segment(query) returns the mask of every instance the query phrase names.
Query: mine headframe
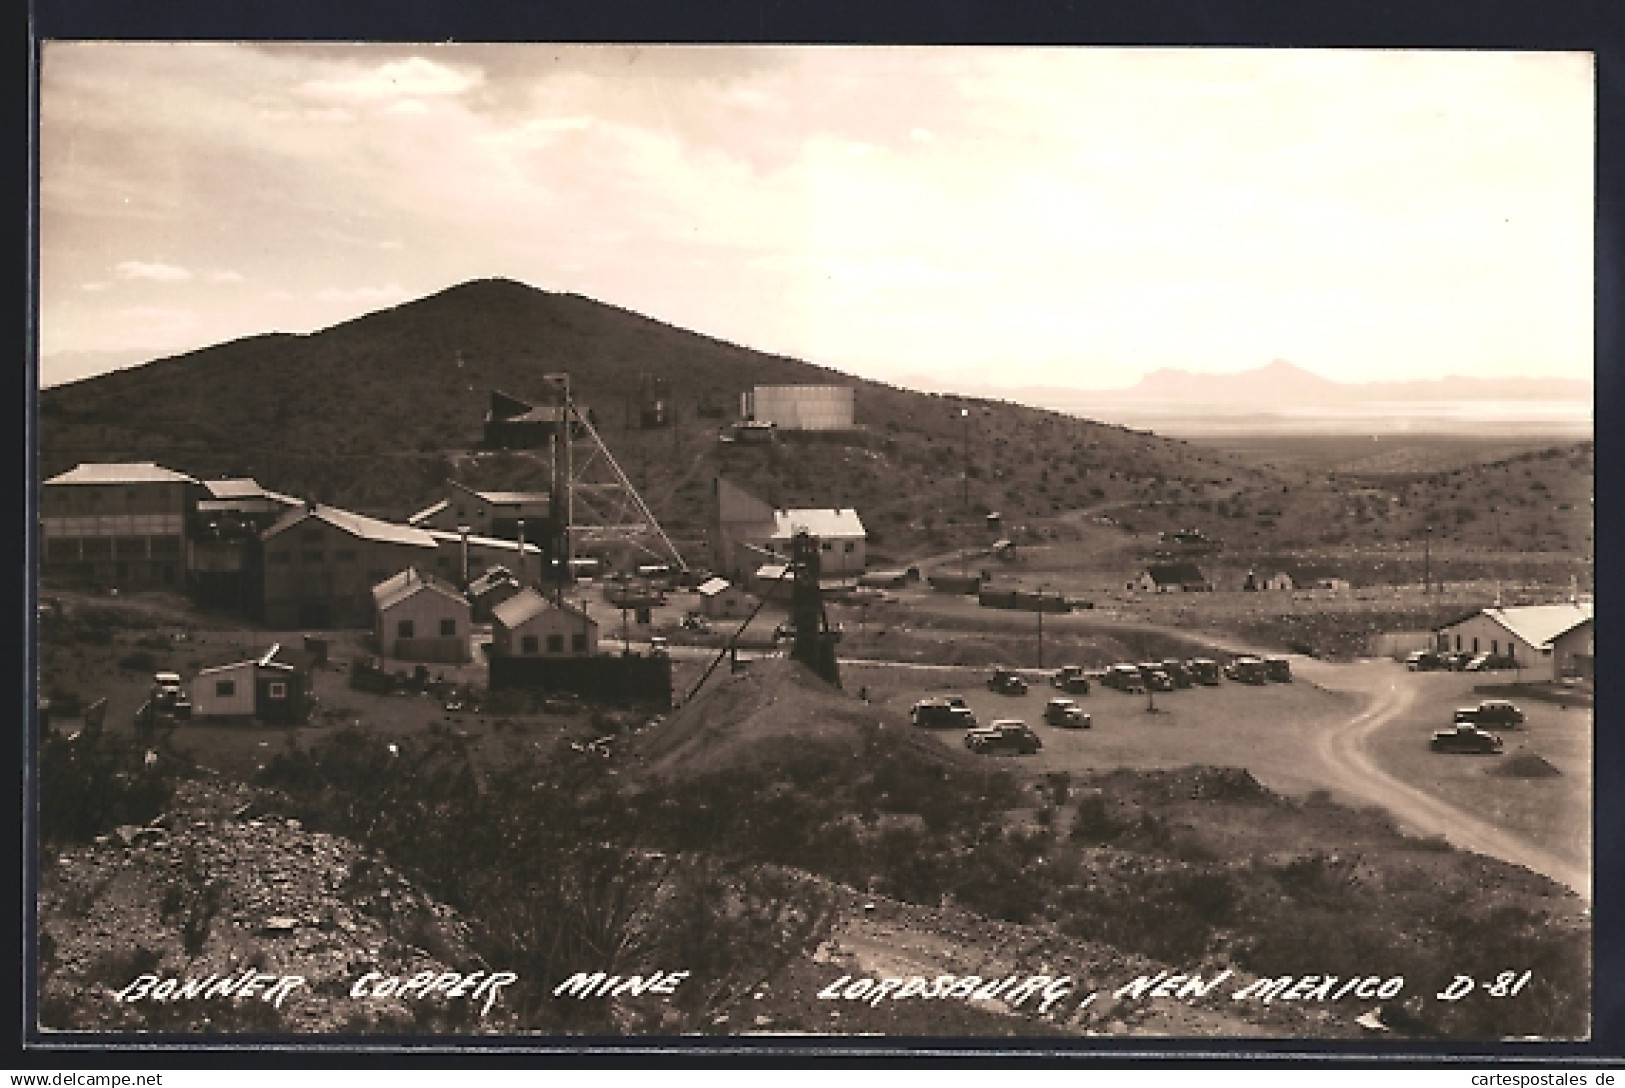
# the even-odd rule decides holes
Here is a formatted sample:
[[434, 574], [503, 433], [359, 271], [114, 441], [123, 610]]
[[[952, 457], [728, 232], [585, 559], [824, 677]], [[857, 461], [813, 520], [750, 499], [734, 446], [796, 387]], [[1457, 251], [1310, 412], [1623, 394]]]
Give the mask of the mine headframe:
[[791, 573], [792, 577], [790, 619], [794, 634], [790, 657], [805, 664], [820, 677], [836, 687], [841, 686], [835, 648], [841, 633], [830, 629], [827, 621], [820, 584], [819, 541], [803, 530], [795, 534], [791, 542]]

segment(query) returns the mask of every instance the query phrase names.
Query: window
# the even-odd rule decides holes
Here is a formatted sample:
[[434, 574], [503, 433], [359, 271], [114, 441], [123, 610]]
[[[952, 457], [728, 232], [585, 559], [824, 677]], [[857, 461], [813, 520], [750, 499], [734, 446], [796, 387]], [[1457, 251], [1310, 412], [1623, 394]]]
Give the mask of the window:
[[287, 695], [287, 688], [285, 682], [270, 682], [267, 686], [267, 697], [271, 699], [285, 699]]
[[552, 634], [547, 637], [548, 653], [562, 653], [564, 649], [564, 640], [562, 634]]
[[539, 644], [537, 636], [531, 635], [527, 635], [522, 637], [521, 643], [522, 647], [522, 653], [528, 655], [534, 655], [538, 653], [539, 649]]
[[1472, 640], [1472, 652], [1476, 655], [1479, 651], [1479, 639], [1475, 636]]
[[224, 680], [222, 681], [217, 681], [215, 685], [215, 695], [220, 698], [227, 698], [234, 697], [235, 693], [235, 681]]
[[849, 554], [855, 551], [855, 543], [851, 541], [845, 541], [843, 547], [843, 551]]
[[401, 639], [410, 639], [414, 638], [414, 622], [411, 620], [402, 620], [397, 622], [397, 637]]
[[832, 543], [828, 541], [820, 541], [820, 547], [822, 551], [832, 551]]
[[334, 554], [335, 560], [341, 562], [353, 562], [357, 560], [357, 551], [353, 548], [337, 549]]
[[455, 637], [457, 633], [456, 626], [456, 621], [453, 617], [440, 620], [440, 635], [443, 637]]
[[1458, 632], [1454, 638], [1454, 646], [1456, 651], [1460, 651], [1462, 648], [1462, 640], [1461, 636]]
[[325, 552], [321, 550], [306, 550], [301, 553], [301, 562], [308, 564], [319, 564], [325, 562]]
[[587, 650], [587, 637], [585, 633], [573, 633], [571, 650], [576, 653], [585, 653]]
[[1492, 640], [1491, 645], [1491, 654], [1499, 654], [1498, 640]]

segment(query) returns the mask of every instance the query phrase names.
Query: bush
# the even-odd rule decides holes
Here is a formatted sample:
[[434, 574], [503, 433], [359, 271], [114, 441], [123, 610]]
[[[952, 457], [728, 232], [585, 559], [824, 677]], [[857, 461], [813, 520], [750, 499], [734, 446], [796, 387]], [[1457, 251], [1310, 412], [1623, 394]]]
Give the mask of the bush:
[[45, 737], [40, 750], [40, 835], [43, 843], [85, 842], [122, 824], [145, 824], [162, 812], [173, 792], [170, 758], [148, 765], [144, 750], [129, 737], [82, 733], [72, 739], [56, 735]]
[[145, 650], [137, 650], [120, 657], [117, 662], [118, 667], [127, 671], [146, 672], [155, 671], [158, 667], [158, 661], [154, 654]]

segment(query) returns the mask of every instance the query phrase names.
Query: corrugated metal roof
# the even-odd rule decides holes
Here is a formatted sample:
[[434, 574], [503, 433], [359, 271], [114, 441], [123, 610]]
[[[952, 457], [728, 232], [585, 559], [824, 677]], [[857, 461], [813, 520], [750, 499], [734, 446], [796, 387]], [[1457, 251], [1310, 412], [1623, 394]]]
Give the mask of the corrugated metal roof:
[[834, 509], [797, 509], [779, 510], [774, 512], [776, 528], [772, 539], [789, 539], [801, 531], [805, 531], [818, 539], [861, 538], [866, 537], [866, 531], [855, 509], [838, 508]]
[[266, 530], [264, 537], [269, 539], [310, 518], [315, 518], [360, 539], [434, 549], [437, 545], [434, 535], [419, 528], [391, 523], [335, 507], [319, 505], [313, 510], [307, 508], [291, 511]]
[[514, 596], [494, 607], [492, 611], [493, 619], [509, 629], [516, 628], [548, 609], [557, 609], [592, 622], [588, 613], [567, 603], [560, 605], [527, 587]]
[[432, 505], [411, 515], [407, 520], [408, 524], [417, 527], [425, 520], [443, 511], [449, 507], [449, 500], [440, 500]]
[[466, 600], [452, 587], [440, 582], [432, 577], [410, 567], [373, 586], [372, 592], [377, 610], [384, 611], [421, 592], [427, 591], [435, 593], [466, 606]]
[[1572, 603], [1565, 602], [1557, 604], [1488, 608], [1456, 623], [1464, 622], [1481, 614], [1490, 618], [1527, 643], [1534, 646], [1544, 646], [1583, 623], [1593, 619], [1594, 605], [1588, 602]]
[[506, 582], [517, 582], [515, 576], [505, 567], [498, 565], [489, 568], [480, 576], [472, 581], [469, 586], [469, 595], [476, 596], [485, 593], [499, 584]]
[[200, 677], [245, 669], [251, 669], [257, 666], [257, 661], [252, 659], [223, 665], [200, 669], [197, 675]]
[[764, 564], [755, 571], [755, 578], [764, 581], [776, 580], [784, 577], [789, 569], [788, 564]]
[[75, 485], [80, 484], [107, 485], [166, 483], [199, 483], [194, 477], [159, 466], [151, 462], [133, 463], [94, 463], [82, 464], [44, 482], [53, 485]]
[[[485, 547], [510, 551], [519, 554], [519, 545], [517, 540], [476, 535], [471, 534], [468, 538], [470, 544]], [[425, 530], [435, 541], [452, 543], [461, 541], [461, 534], [449, 530], [430, 529]], [[529, 555], [540, 555], [541, 547], [528, 540], [524, 545], [524, 554]]]
[[702, 596], [714, 596], [730, 587], [731, 582], [717, 576], [702, 583], [697, 587], [697, 592]]
[[501, 491], [477, 491], [473, 493], [493, 505], [511, 505], [537, 503], [549, 503], [550, 495], [544, 492]]

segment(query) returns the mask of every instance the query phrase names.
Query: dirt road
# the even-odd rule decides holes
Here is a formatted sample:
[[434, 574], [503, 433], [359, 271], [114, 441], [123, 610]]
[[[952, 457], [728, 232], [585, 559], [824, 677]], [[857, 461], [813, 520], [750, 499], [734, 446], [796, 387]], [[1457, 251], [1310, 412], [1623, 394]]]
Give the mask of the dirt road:
[[1331, 665], [1306, 659], [1293, 659], [1296, 674], [1329, 689], [1355, 694], [1368, 700], [1363, 710], [1345, 723], [1320, 734], [1316, 753], [1326, 773], [1341, 789], [1387, 809], [1411, 831], [1439, 835], [1458, 847], [1519, 864], [1568, 886], [1589, 901], [1591, 897], [1590, 871], [1475, 817], [1472, 813], [1413, 787], [1382, 771], [1366, 749], [1367, 739], [1408, 708], [1419, 688], [1413, 675], [1382, 660], [1349, 665]]

